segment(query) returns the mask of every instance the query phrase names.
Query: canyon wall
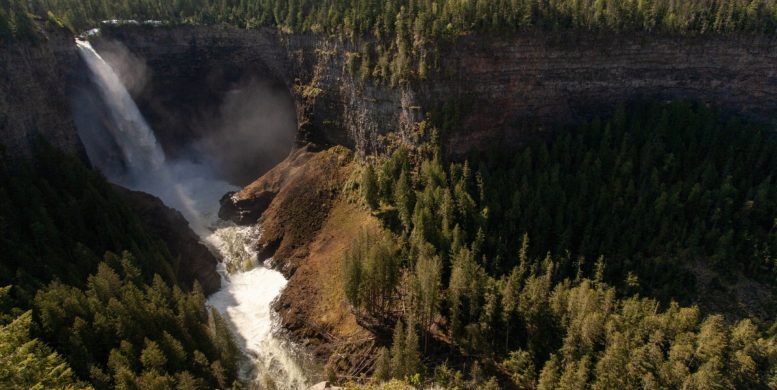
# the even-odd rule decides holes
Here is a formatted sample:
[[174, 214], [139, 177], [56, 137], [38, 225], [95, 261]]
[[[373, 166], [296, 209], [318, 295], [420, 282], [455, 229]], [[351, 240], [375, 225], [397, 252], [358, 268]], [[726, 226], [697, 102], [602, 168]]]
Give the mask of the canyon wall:
[[[139, 96], [142, 108], [163, 138], [188, 137], [195, 126], [188, 123], [208, 112], [230, 86], [248, 78], [264, 78], [287, 90], [296, 104], [299, 141], [323, 144], [344, 144], [364, 153], [381, 149], [380, 136], [393, 131], [409, 143], [412, 129], [430, 111], [449, 101], [458, 103], [459, 120], [448, 138], [449, 151], [461, 155], [471, 148], [486, 149], [496, 146], [513, 146], [546, 129], [609, 112], [617, 102], [639, 98], [660, 99], [691, 99], [714, 104], [768, 122], [777, 110], [777, 42], [773, 37], [756, 35], [678, 36], [637, 33], [616, 35], [579, 32], [526, 32], [507, 37], [468, 36], [441, 48], [440, 70], [428, 79], [394, 87], [362, 81], [348, 72], [345, 58], [356, 49], [349, 43], [315, 34], [285, 35], [271, 29], [247, 31], [225, 26], [168, 28], [126, 27], [105, 31], [104, 40], [118, 40], [147, 60], [152, 75], [151, 89]], [[183, 120], [167, 118], [167, 112], [179, 112]]]
[[[294, 101], [300, 143], [343, 144], [364, 153], [381, 149], [381, 136], [393, 131], [408, 143], [414, 126], [430, 111], [449, 101], [459, 104], [458, 122], [447, 138], [450, 152], [461, 154], [471, 148], [486, 149], [496, 146], [513, 146], [546, 129], [610, 111], [615, 103], [638, 98], [683, 98], [712, 103], [769, 123], [777, 109], [777, 41], [769, 35], [675, 36], [638, 33], [614, 35], [579, 32], [525, 32], [506, 37], [467, 36], [440, 49], [441, 69], [425, 80], [394, 87], [362, 81], [348, 72], [345, 59], [354, 49], [350, 43], [316, 34], [285, 35], [273, 29], [243, 30], [227, 26], [189, 26], [171, 27], [127, 26], [104, 29], [102, 38], [94, 42], [98, 50], [118, 40], [146, 64], [150, 78], [133, 94], [167, 152], [174, 156], [185, 141], [204, 136], [231, 90], [255, 81]], [[0, 46], [0, 133], [8, 156], [28, 156], [32, 134], [42, 134], [48, 141], [63, 150], [82, 153], [68, 105], [68, 87], [86, 77], [68, 32], [60, 30], [47, 33], [48, 39], [37, 44], [22, 43]]]
[[455, 133], [450, 142], [453, 149], [462, 150], [471, 146], [483, 148], [492, 143], [514, 144], [520, 142], [521, 129], [529, 125], [550, 125], [590, 118], [597, 114], [611, 110], [613, 104], [634, 99], [689, 99], [713, 104], [745, 115], [755, 120], [773, 122], [777, 107], [777, 43], [774, 37], [747, 35], [681, 37], [641, 33], [617, 35], [607, 34], [582, 34], [568, 32], [551, 34], [526, 33], [508, 40], [482, 41], [469, 37], [452, 50], [451, 57], [468, 82], [455, 93], [472, 97], [474, 112], [464, 116], [463, 131]]
[[[146, 79], [141, 85], [131, 89], [131, 93], [168, 154], [174, 156], [182, 151], [178, 148], [190, 140], [205, 137], [213, 118], [219, 116], [222, 104], [229, 92], [253, 82], [263, 83], [274, 89], [286, 91], [289, 87], [286, 54], [273, 35], [263, 31], [248, 31], [226, 26], [199, 27], [183, 26], [172, 28], [144, 26], [132, 26], [114, 27], [106, 26], [100, 37], [94, 39], [93, 45], [99, 53], [112, 52], [117, 42], [129, 49], [132, 54], [142, 61], [147, 69]], [[116, 67], [110, 57], [106, 57], [106, 61]]]
[[37, 137], [41, 137], [54, 146], [66, 152], [84, 156], [83, 147], [78, 137], [70, 109], [67, 89], [78, 76], [76, 70], [80, 61], [77, 53], [72, 34], [63, 29], [45, 31], [39, 42], [21, 42], [0, 45], [0, 144], [3, 148], [7, 159], [11, 162], [30, 157]]

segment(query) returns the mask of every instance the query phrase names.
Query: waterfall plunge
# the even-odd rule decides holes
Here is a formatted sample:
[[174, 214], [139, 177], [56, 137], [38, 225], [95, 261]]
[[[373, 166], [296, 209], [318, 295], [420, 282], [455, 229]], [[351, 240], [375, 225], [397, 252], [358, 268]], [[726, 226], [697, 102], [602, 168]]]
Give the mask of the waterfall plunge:
[[[100, 102], [107, 108], [109, 124], [105, 126], [91, 126], [88, 122], [100, 120], [96, 118], [80, 119], [79, 132], [89, 155], [110, 155], [112, 151], [106, 151], [106, 145], [114, 145], [120, 153], [121, 169], [99, 161], [92, 161], [111, 181], [126, 187], [156, 195], [168, 205], [181, 211], [193, 229], [222, 259], [219, 272], [222, 276], [222, 289], [208, 298], [208, 304], [216, 308], [230, 323], [237, 342], [247, 358], [240, 370], [242, 378], [266, 388], [269, 380], [278, 388], [297, 389], [306, 387], [308, 383], [304, 373], [297, 362], [288, 342], [274, 336], [271, 303], [287, 283], [280, 273], [257, 264], [254, 246], [259, 234], [257, 227], [239, 227], [218, 220], [217, 214], [220, 196], [236, 187], [219, 179], [207, 165], [190, 161], [168, 161], [153, 132], [113, 68], [96, 52], [88, 41], [76, 40], [78, 48], [91, 73], [91, 78], [98, 91]], [[96, 127], [107, 131], [93, 131]]]
[[132, 98], [114, 71], [93, 48], [88, 41], [76, 41], [82, 57], [92, 73], [92, 78], [112, 120], [112, 126], [109, 126], [113, 139], [121, 150], [123, 159], [126, 164], [127, 172], [126, 177], [113, 179], [120, 179], [120, 184], [126, 184], [130, 185], [135, 181], [147, 179], [150, 175], [155, 179], [164, 179], [162, 173], [165, 163], [165, 156], [152, 131], [137, 107]]

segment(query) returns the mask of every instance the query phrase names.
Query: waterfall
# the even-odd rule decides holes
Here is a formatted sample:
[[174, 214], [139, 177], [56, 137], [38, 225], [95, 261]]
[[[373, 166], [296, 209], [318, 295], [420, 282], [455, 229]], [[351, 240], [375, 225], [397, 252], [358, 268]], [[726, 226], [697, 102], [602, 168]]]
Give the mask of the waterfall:
[[[128, 179], [133, 180], [161, 175], [165, 162], [164, 152], [158, 143], [154, 134], [118, 76], [114, 71], [93, 48], [88, 41], [76, 40], [77, 45], [84, 60], [92, 74], [92, 78], [112, 120], [112, 125], [108, 127], [115, 142], [120, 149], [128, 171]], [[133, 182], [124, 180], [128, 185]]]
[[[218, 270], [222, 276], [222, 289], [208, 298], [208, 304], [217, 309], [229, 323], [237, 344], [244, 353], [245, 358], [240, 370], [242, 379], [259, 386], [292, 389], [306, 388], [308, 381], [289, 343], [275, 334], [272, 303], [285, 286], [287, 280], [278, 272], [257, 263], [255, 248], [260, 232], [258, 227], [240, 227], [217, 219], [220, 196], [237, 188], [219, 178], [206, 163], [183, 160], [168, 161], [152, 130], [113, 68], [97, 53], [88, 41], [76, 40], [78, 49], [90, 72], [90, 78], [97, 90], [97, 101], [76, 101], [73, 108], [80, 136], [92, 163], [112, 182], [133, 189], [153, 194], [163, 200], [165, 204], [182, 212], [192, 228], [200, 237], [222, 260]], [[104, 113], [92, 106], [98, 104], [104, 108]]]

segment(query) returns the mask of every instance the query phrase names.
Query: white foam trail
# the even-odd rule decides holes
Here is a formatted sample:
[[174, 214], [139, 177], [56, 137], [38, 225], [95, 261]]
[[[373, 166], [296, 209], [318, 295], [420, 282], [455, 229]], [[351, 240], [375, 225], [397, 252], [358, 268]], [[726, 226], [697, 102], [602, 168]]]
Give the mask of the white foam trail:
[[277, 322], [273, 319], [272, 303], [285, 286], [287, 281], [281, 274], [258, 264], [254, 243], [259, 237], [258, 227], [225, 226], [217, 229], [207, 240], [224, 255], [224, 261], [221, 265], [222, 281], [222, 289], [208, 298], [208, 304], [217, 309], [237, 331], [240, 337], [237, 341], [239, 346], [250, 358], [252, 364], [244, 364], [241, 368], [241, 376], [246, 380], [259, 384], [262, 388], [299, 389], [307, 388], [309, 384], [288, 342], [279, 338], [274, 335], [274, 326]]
[[[128, 172], [124, 174], [98, 166], [111, 181], [129, 188], [150, 193], [162, 199], [167, 205], [180, 211], [198, 235], [221, 255], [222, 261], [219, 271], [222, 276], [222, 288], [208, 299], [208, 303], [218, 310], [228, 321], [238, 344], [248, 358], [241, 368], [241, 378], [268, 388], [266, 380], [271, 379], [275, 388], [288, 389], [307, 388], [307, 380], [288, 343], [275, 335], [272, 303], [287, 283], [282, 274], [257, 263], [254, 246], [259, 238], [258, 227], [240, 227], [218, 220], [219, 200], [224, 193], [238, 189], [217, 178], [208, 166], [190, 161], [167, 161], [156, 137], [118, 76], [87, 41], [76, 40], [78, 47], [92, 74], [101, 96], [109, 110], [113, 126], [108, 126], [111, 138], [121, 150]], [[91, 147], [98, 148], [103, 144], [97, 143]]]

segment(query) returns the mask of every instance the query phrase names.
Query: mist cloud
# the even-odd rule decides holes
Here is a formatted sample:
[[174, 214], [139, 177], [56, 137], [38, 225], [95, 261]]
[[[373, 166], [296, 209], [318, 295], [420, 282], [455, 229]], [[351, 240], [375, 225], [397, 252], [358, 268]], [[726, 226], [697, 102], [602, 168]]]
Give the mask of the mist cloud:
[[119, 77], [121, 81], [132, 96], [137, 96], [146, 86], [150, 79], [150, 73], [145, 60], [128, 50], [121, 42], [110, 40], [105, 40], [100, 42], [99, 51], [101, 57], [112, 67], [114, 71]]
[[287, 90], [256, 79], [251, 79], [225, 94], [219, 113], [219, 117], [205, 124], [208, 128], [205, 137], [195, 143], [195, 150], [205, 154], [215, 163], [216, 167], [225, 177], [240, 184], [245, 184], [257, 178], [287, 156], [294, 144], [296, 136], [296, 117], [293, 102]]
[[[199, 176], [226, 181], [236, 185], [245, 185], [256, 179], [285, 158], [293, 148], [297, 132], [295, 107], [289, 91], [283, 86], [269, 81], [260, 74], [245, 76], [240, 80], [229, 82], [223, 79], [222, 69], [213, 69], [205, 78], [180, 87], [176, 94], [184, 103], [187, 90], [202, 88], [201, 92], [213, 94], [213, 106], [202, 110], [198, 115], [183, 117], [186, 110], [175, 110], [165, 104], [152, 104], [156, 117], [181, 118], [169, 122], [180, 124], [181, 128], [152, 128], [158, 139], [170, 139], [170, 134], [159, 134], [160, 131], [173, 131], [176, 144], [174, 156], [167, 156], [169, 165], [178, 167], [176, 174], [191, 177], [196, 173], [181, 171], [196, 169]], [[116, 140], [111, 138], [108, 129], [114, 126], [99, 95], [92, 85], [85, 85], [72, 93], [74, 112], [81, 136], [86, 142], [91, 161], [109, 176], [116, 176], [125, 169]], [[155, 99], [148, 94], [155, 90], [150, 84], [153, 78], [145, 59], [131, 52], [121, 42], [102, 40], [99, 44], [99, 54], [111, 67], [131, 96]], [[227, 83], [232, 87], [222, 94], [212, 90], [214, 82]]]

